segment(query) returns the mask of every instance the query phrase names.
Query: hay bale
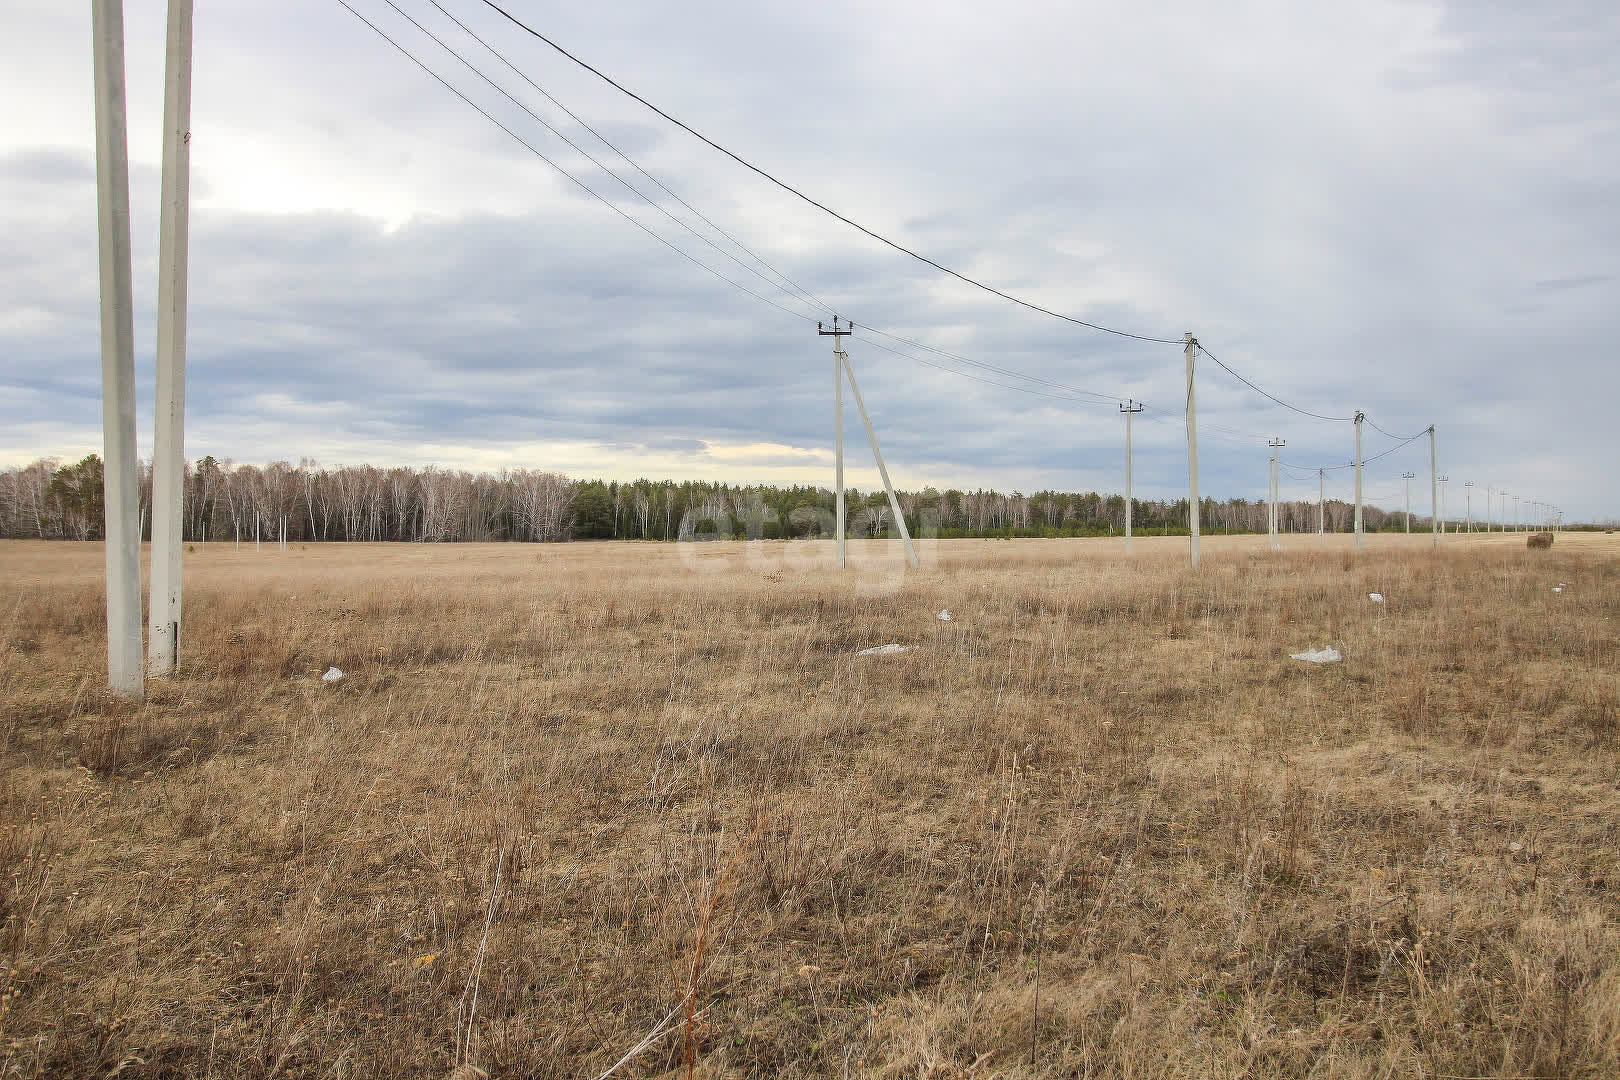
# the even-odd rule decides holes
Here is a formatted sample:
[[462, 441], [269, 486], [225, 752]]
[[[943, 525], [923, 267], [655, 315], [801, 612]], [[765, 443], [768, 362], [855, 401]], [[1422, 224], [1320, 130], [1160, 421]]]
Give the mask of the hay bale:
[[1552, 533], [1548, 532], [1541, 532], [1529, 535], [1527, 539], [1527, 547], [1531, 549], [1547, 549], [1552, 546], [1554, 537]]

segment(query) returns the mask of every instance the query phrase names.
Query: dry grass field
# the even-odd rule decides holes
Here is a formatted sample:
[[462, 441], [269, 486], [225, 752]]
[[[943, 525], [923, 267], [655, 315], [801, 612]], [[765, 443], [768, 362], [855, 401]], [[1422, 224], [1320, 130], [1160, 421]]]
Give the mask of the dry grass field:
[[[1116, 541], [960, 541], [929, 548], [921, 571], [873, 570], [880, 549], [856, 546], [850, 572], [835, 574], [825, 544], [307, 547], [280, 553], [212, 545], [189, 556], [184, 671], [137, 708], [106, 696], [99, 545], [0, 543], [0, 1077], [906, 1077], [1620, 1077], [1620, 537], [1562, 535], [1550, 552], [1526, 551], [1523, 538], [1373, 537], [1359, 559], [1344, 539], [1206, 538], [1202, 572], [1185, 568], [1185, 539], [1142, 539], [1129, 559]], [[1344, 661], [1312, 666], [1287, 655], [1328, 644]], [[891, 641], [918, 647], [897, 655], [853, 655]]]

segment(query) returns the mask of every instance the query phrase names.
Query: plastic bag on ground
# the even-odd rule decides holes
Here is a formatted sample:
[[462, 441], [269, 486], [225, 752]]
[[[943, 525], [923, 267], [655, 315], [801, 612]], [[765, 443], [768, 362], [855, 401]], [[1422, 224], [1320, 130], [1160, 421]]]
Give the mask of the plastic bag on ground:
[[1329, 645], [1318, 650], [1311, 650], [1295, 654], [1290, 654], [1290, 658], [1297, 660], [1314, 663], [1327, 663], [1338, 662], [1342, 660], [1342, 654]]
[[856, 655], [864, 656], [879, 655], [890, 655], [912, 651], [919, 647], [915, 645], [906, 645], [895, 643], [859, 650]]
[[1371, 602], [1379, 604], [1385, 603], [1385, 599], [1382, 593], [1375, 592], [1368, 593], [1368, 598]]
[[947, 622], [952, 621], [953, 616], [949, 609], [942, 609], [937, 615], [938, 620], [942, 622]]
[[334, 683], [341, 680], [345, 677], [345, 673], [335, 666], [331, 666], [322, 676], [323, 681], [329, 683]]

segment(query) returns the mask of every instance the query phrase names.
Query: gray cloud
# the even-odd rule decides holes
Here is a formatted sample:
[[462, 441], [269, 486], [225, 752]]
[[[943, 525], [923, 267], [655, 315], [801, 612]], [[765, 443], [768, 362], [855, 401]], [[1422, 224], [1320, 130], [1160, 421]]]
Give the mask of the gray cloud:
[[[958, 268], [1065, 312], [1158, 335], [1193, 330], [1221, 358], [1284, 398], [1338, 416], [1360, 408], [1400, 435], [1438, 424], [1442, 471], [1559, 500], [1577, 514], [1614, 515], [1620, 483], [1592, 465], [1620, 449], [1607, 412], [1620, 380], [1597, 356], [1619, 329], [1620, 98], [1610, 60], [1620, 29], [1608, 5], [1371, 4], [1331, 11], [1255, 1], [1211, 12], [1196, 4], [1121, 17], [1116, 9], [831, 4], [583, 5], [515, 9], [682, 117], [844, 211]], [[403, 60], [334, 4], [297, 0], [272, 16], [245, 1], [199, 13], [187, 450], [253, 460], [314, 454], [478, 464], [600, 464], [601, 472], [735, 476], [789, 466], [830, 445], [830, 356], [811, 325], [760, 303], [689, 263], [571, 186]], [[843, 315], [981, 360], [1151, 405], [1137, 429], [1139, 490], [1173, 497], [1185, 481], [1180, 348], [1113, 339], [1021, 310], [927, 269], [807, 208], [613, 94], [470, 3], [448, 5], [665, 182]], [[40, 87], [41, 106], [0, 141], [0, 430], [0, 454], [15, 458], [100, 443], [93, 180], [85, 21], [41, 2], [0, 15], [0, 31], [31, 58], [0, 85]], [[1118, 488], [1123, 426], [1112, 403], [1064, 403], [970, 381], [856, 343], [850, 352], [900, 482]], [[1264, 491], [1266, 434], [1281, 433], [1298, 463], [1347, 461], [1352, 432], [1275, 408], [1205, 361], [1199, 379], [1204, 490], [1223, 495]], [[129, 19], [141, 417], [150, 417], [162, 5], [131, 3]], [[767, 286], [627, 197], [622, 188], [484, 88], [473, 96], [600, 192], [726, 275], [766, 293]], [[1374, 491], [1427, 464], [1417, 445], [1368, 469]], [[704, 445], [758, 448], [717, 458]], [[365, 12], [397, 27], [382, 3]]]

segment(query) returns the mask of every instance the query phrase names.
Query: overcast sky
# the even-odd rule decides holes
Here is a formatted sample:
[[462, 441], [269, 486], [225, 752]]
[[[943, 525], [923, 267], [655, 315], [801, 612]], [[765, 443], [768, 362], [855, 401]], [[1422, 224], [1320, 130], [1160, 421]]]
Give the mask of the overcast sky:
[[[510, 11], [700, 131], [859, 222], [956, 269], [1058, 311], [1155, 337], [1194, 332], [1214, 354], [1272, 393], [1316, 413], [1368, 416], [1397, 436], [1436, 424], [1451, 511], [1461, 516], [1464, 479], [1561, 504], [1574, 519], [1620, 515], [1620, 362], [1620, 7], [1611, 2], [1318, 3], [841, 3], [509, 0]], [[813, 321], [793, 317], [716, 278], [595, 200], [409, 62], [334, 0], [207, 0], [196, 12], [187, 456], [482, 468], [545, 467], [582, 475], [831, 483], [832, 360], [808, 309], [682, 230], [441, 51], [380, 0], [350, 1], [545, 155], [678, 248]], [[1149, 406], [1136, 425], [1138, 494], [1185, 494], [1182, 349], [1110, 337], [1014, 306], [919, 264], [799, 202], [578, 69], [474, 0], [439, 1], [703, 215], [843, 316], [985, 363]], [[0, 22], [0, 464], [101, 450], [90, 4], [6, 0]], [[854, 339], [848, 349], [898, 484], [1120, 490], [1124, 426], [1115, 402], [1053, 400], [931, 368]], [[1200, 357], [1200, 466], [1204, 494], [1263, 496], [1270, 434], [1303, 470], [1284, 493], [1315, 497], [1315, 466], [1349, 460], [1354, 430], [1277, 408]], [[126, 0], [140, 444], [150, 454], [164, 16], [161, 0]], [[426, 0], [397, 0], [550, 123], [745, 263], [754, 264], [459, 32]], [[1408, 469], [1427, 508], [1428, 446], [1425, 439], [1367, 466], [1368, 496], [1394, 507]], [[851, 410], [853, 483], [878, 482]], [[1034, 390], [1032, 384], [906, 347], [928, 361]], [[1349, 472], [1328, 473], [1329, 495], [1349, 496]], [[1369, 427], [1368, 456], [1391, 444]]]

